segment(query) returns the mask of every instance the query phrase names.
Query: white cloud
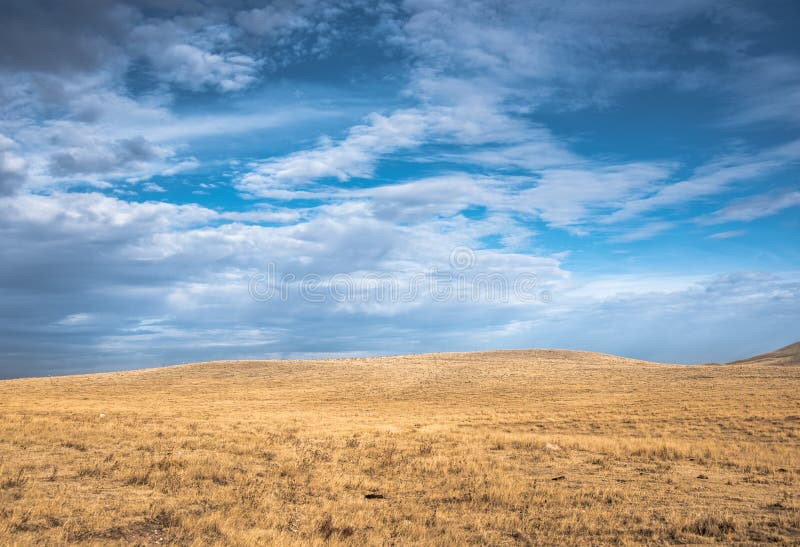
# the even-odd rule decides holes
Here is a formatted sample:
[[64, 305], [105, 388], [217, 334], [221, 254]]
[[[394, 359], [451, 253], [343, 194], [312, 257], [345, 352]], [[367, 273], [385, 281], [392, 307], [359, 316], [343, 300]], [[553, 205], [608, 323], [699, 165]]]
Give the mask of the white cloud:
[[292, 8], [297, 6], [271, 6], [268, 8], [258, 8], [247, 11], [243, 11], [238, 13], [235, 18], [237, 23], [248, 32], [258, 35], [279, 34], [286, 34], [299, 29], [303, 29], [309, 27], [312, 23], [303, 15], [297, 14]]
[[215, 212], [196, 205], [178, 205], [161, 202], [130, 202], [96, 193], [54, 193], [49, 195], [24, 194], [11, 198], [0, 199], [0, 209], [4, 226], [33, 229], [48, 228], [54, 234], [71, 235], [82, 234], [100, 239], [107, 238], [113, 239], [125, 233], [128, 240], [146, 232], [207, 222], [218, 216]]
[[674, 227], [676, 223], [662, 221], [658, 221], [645, 224], [637, 227], [624, 230], [620, 234], [612, 236], [610, 240], [614, 242], [627, 243], [651, 239], [654, 236], [662, 233]]
[[151, 63], [158, 78], [192, 90], [200, 90], [210, 87], [222, 92], [237, 91], [247, 87], [255, 81], [259, 63], [257, 59], [230, 48], [232, 39], [231, 30], [221, 25], [202, 26], [207, 23], [201, 20], [185, 18], [177, 18], [173, 20], [150, 21], [138, 25], [131, 33], [131, 42], [135, 52], [141, 55]]
[[726, 239], [743, 236], [747, 233], [745, 230], [733, 230], [729, 231], [725, 231], [712, 234], [707, 237], [714, 239]]
[[[395, 40], [412, 52], [422, 66], [441, 76], [457, 75], [461, 78], [485, 78], [493, 82], [496, 89], [505, 87], [505, 95], [524, 99], [535, 104], [548, 100], [571, 106], [607, 102], [610, 97], [644, 85], [671, 84], [676, 72], [654, 62], [677, 46], [666, 29], [680, 21], [704, 16], [715, 5], [712, 1], [692, 2], [671, 2], [667, 5], [649, 3], [606, 2], [601, 5], [583, 1], [561, 3], [556, 7], [523, 1], [511, 1], [498, 4], [428, 0], [411, 0], [404, 5], [410, 16]], [[718, 10], [715, 22], [741, 25], [728, 10]], [[616, 51], [628, 51], [623, 59], [612, 53]]]
[[499, 169], [520, 168], [531, 170], [560, 167], [577, 167], [585, 163], [585, 159], [568, 150], [566, 146], [543, 130], [529, 129], [524, 142], [508, 146], [490, 147], [484, 147], [459, 156], [454, 154], [452, 159], [460, 159]]
[[278, 111], [268, 110], [250, 114], [242, 114], [227, 112], [191, 114], [180, 116], [172, 114], [168, 120], [153, 124], [131, 125], [130, 130], [146, 131], [149, 138], [156, 142], [178, 142], [216, 136], [233, 135], [272, 128], [276, 129], [311, 120], [337, 116], [335, 112], [324, 111], [309, 107], [300, 106], [295, 108], [288, 108]]
[[786, 209], [800, 205], [800, 191], [775, 192], [753, 196], [736, 200], [725, 207], [714, 212], [705, 222], [711, 224], [739, 221], [747, 222], [776, 214]]
[[[242, 176], [238, 187], [249, 194], [262, 197], [288, 198], [301, 186], [326, 178], [333, 178], [340, 182], [346, 182], [353, 178], [371, 178], [378, 162], [387, 155], [414, 149], [424, 144], [456, 144], [468, 146], [496, 143], [506, 144], [528, 141], [528, 148], [516, 154], [529, 153], [530, 161], [537, 162], [536, 153], [540, 164], [547, 164], [573, 157], [557, 145], [552, 137], [541, 128], [533, 128], [499, 111], [479, 97], [469, 97], [464, 103], [453, 106], [435, 106], [397, 110], [387, 115], [372, 113], [366, 117], [365, 122], [351, 127], [344, 138], [338, 141], [323, 136], [318, 147], [263, 161], [254, 165], [252, 171]], [[488, 152], [485, 158], [476, 153], [453, 157], [490, 163], [492, 159]], [[429, 159], [447, 159], [447, 153]], [[298, 192], [295, 197], [312, 197]], [[543, 158], [549, 154], [549, 161]]]
[[708, 163], [698, 168], [691, 177], [672, 183], [664, 185], [651, 195], [628, 201], [604, 220], [608, 223], [619, 222], [637, 217], [654, 210], [684, 204], [702, 198], [719, 194], [729, 190], [734, 184], [746, 182], [776, 172], [800, 161], [800, 141], [793, 141], [749, 155], [730, 155]]
[[458, 173], [454, 173], [398, 184], [394, 184], [353, 191], [346, 195], [355, 198], [367, 198], [371, 200], [376, 215], [389, 221], [405, 223], [426, 220], [440, 216], [451, 216], [472, 205], [486, 205], [495, 208], [505, 208], [508, 199], [503, 182], [487, 177], [481, 177]]
[[159, 185], [154, 183], [147, 183], [142, 186], [142, 190], [146, 192], [157, 193], [162, 193], [166, 192], [166, 189]]
[[273, 195], [275, 191], [284, 191], [294, 184], [306, 184], [322, 178], [334, 178], [343, 183], [354, 177], [369, 177], [378, 159], [384, 154], [419, 144], [427, 129], [424, 114], [414, 109], [397, 111], [388, 116], [374, 113], [368, 116], [366, 123], [351, 127], [346, 138], [337, 143], [325, 138], [318, 147], [260, 163], [254, 171], [243, 176], [238, 187], [250, 194], [265, 196]]
[[598, 166], [587, 165], [579, 168], [547, 169], [541, 171], [535, 187], [520, 193], [520, 200], [533, 210], [539, 211], [542, 219], [552, 226], [567, 228], [579, 233], [584, 233], [586, 229], [584, 225], [601, 221], [609, 212], [619, 210], [631, 201], [656, 191], [670, 175], [672, 166], [668, 164], [631, 163], [622, 165]]

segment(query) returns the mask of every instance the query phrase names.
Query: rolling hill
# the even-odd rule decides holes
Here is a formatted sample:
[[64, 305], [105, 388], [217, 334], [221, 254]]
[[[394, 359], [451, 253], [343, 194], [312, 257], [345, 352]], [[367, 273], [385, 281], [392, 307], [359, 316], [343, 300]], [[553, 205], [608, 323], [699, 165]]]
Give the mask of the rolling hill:
[[727, 365], [680, 366], [651, 363], [596, 353], [553, 350], [507, 351], [308, 361], [227, 361], [94, 375], [0, 381], [0, 543], [272, 544], [527, 544], [761, 542], [796, 542], [800, 537], [800, 367], [787, 367], [797, 353], [797, 344], [769, 354]]
[[731, 364], [752, 364], [775, 365], [783, 366], [786, 365], [795, 366], [800, 365], [800, 341], [774, 351], [762, 354], [742, 360], [735, 361]]

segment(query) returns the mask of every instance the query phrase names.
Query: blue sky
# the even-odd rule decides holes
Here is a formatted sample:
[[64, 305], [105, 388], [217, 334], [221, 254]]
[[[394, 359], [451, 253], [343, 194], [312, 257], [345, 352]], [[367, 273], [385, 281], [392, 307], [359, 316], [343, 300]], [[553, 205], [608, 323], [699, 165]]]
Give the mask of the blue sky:
[[[108, 2], [3, 2], [0, 67], [0, 377], [141, 367], [209, 359], [338, 356], [538, 347], [586, 349], [660, 361], [688, 363], [731, 360], [795, 342], [800, 322], [800, 43], [795, 37], [800, 10], [795, 2], [508, 2], [466, 1]], [[380, 298], [372, 281], [378, 276], [400, 289], [426, 279], [415, 298]], [[450, 299], [431, 294], [431, 279], [448, 278], [456, 290]], [[480, 289], [486, 279], [505, 280], [502, 299]], [[285, 297], [260, 298], [255, 287], [285, 289]], [[308, 298], [309, 279], [324, 299]], [[335, 297], [346, 282], [348, 298]]]

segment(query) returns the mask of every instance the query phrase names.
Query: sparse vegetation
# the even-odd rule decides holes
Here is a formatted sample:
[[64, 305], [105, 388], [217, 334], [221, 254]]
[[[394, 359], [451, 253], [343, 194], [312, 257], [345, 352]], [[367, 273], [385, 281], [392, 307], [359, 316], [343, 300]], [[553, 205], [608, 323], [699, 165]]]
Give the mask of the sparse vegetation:
[[98, 375], [0, 382], [0, 543], [279, 544], [442, 544], [796, 542], [800, 540], [800, 367], [755, 364], [685, 367], [651, 364], [597, 354], [556, 351], [515, 351], [308, 362], [224, 362]]

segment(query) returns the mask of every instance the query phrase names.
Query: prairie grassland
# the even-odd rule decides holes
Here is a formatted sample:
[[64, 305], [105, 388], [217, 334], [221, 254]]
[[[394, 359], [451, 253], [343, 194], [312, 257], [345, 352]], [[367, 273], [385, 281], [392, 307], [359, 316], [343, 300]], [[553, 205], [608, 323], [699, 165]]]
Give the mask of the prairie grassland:
[[107, 374], [0, 382], [0, 543], [269, 544], [463, 544], [800, 542], [800, 367], [750, 364], [686, 367], [654, 364], [592, 353], [557, 351], [511, 351], [322, 361], [266, 362], [221, 362]]

